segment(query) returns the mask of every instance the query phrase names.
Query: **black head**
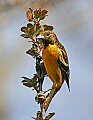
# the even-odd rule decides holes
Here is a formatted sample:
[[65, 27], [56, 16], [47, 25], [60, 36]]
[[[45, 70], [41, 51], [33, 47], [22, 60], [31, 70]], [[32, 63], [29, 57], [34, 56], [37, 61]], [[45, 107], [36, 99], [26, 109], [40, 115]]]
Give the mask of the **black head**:
[[54, 32], [49, 30], [44, 31], [40, 32], [40, 35], [36, 37], [43, 43], [43, 44], [46, 48], [49, 44], [53, 45], [57, 39], [57, 38]]

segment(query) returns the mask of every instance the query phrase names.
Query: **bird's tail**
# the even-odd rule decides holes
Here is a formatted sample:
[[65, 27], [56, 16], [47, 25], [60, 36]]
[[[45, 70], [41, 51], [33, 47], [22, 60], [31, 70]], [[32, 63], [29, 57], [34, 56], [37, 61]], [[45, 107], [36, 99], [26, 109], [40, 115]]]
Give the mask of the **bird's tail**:
[[69, 80], [66, 80], [66, 83], [68, 87], [70, 93], [70, 89]]
[[56, 90], [57, 89], [53, 88], [52, 89], [49, 94], [47, 102], [45, 108], [45, 112], [46, 112], [50, 104], [50, 102], [51, 102], [53, 97], [54, 97]]

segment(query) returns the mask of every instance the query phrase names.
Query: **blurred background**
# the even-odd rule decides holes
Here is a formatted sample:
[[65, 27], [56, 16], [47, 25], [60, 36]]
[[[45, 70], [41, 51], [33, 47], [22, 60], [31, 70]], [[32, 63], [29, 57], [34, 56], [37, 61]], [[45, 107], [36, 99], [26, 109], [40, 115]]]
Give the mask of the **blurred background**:
[[[30, 90], [32, 89], [27, 88], [21, 84], [21, 76], [32, 77], [35, 72], [34, 63], [35, 65], [34, 59], [29, 56], [25, 54], [25, 51], [29, 49], [30, 45], [26, 39], [20, 37], [21, 32], [20, 29], [21, 27], [26, 25], [28, 21], [27, 20], [25, 14], [29, 7], [32, 7], [33, 9], [40, 8], [49, 10], [48, 15], [42, 23], [47, 24], [54, 26], [54, 30], [57, 35], [59, 40], [65, 47], [69, 56], [70, 70], [71, 71], [70, 80], [71, 91], [70, 94], [65, 83], [62, 88], [54, 98], [51, 104], [47, 113], [51, 112], [55, 112], [56, 114], [52, 120], [93, 120], [93, 62], [93, 22], [93, 0], [35, 0], [0, 0], [0, 120], [32, 120], [31, 116], [35, 117], [38, 109], [39, 111], [39, 107], [34, 100], [34, 96], [36, 95], [35, 91]], [[48, 89], [53, 85], [47, 77], [44, 84], [44, 90]]]

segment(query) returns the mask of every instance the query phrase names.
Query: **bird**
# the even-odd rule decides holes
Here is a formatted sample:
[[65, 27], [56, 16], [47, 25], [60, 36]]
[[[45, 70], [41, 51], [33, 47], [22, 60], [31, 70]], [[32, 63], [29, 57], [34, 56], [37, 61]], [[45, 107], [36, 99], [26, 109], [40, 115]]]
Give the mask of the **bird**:
[[70, 91], [69, 79], [70, 73], [68, 58], [67, 53], [63, 45], [59, 42], [57, 37], [55, 33], [53, 31], [49, 30], [44, 30], [46, 31], [41, 31], [39, 35], [38, 34], [37, 39], [41, 42], [43, 46], [42, 51], [42, 57], [44, 64], [45, 68], [50, 79], [53, 83], [52, 88], [49, 94], [45, 107], [45, 111], [47, 111], [48, 108], [50, 103], [52, 100], [52, 99], [55, 95], [60, 89], [64, 82], [65, 80], [69, 90]]

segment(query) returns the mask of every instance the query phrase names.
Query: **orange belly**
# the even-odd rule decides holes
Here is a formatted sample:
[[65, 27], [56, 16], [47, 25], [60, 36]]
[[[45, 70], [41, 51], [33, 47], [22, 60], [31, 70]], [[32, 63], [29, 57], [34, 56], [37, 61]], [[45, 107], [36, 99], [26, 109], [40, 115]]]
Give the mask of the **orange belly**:
[[43, 49], [42, 54], [42, 56], [46, 70], [48, 75], [52, 81], [56, 86], [63, 83], [62, 77], [62, 73], [58, 64], [58, 60], [57, 62], [58, 58], [58, 48], [54, 45], [50, 45], [45, 49]]

